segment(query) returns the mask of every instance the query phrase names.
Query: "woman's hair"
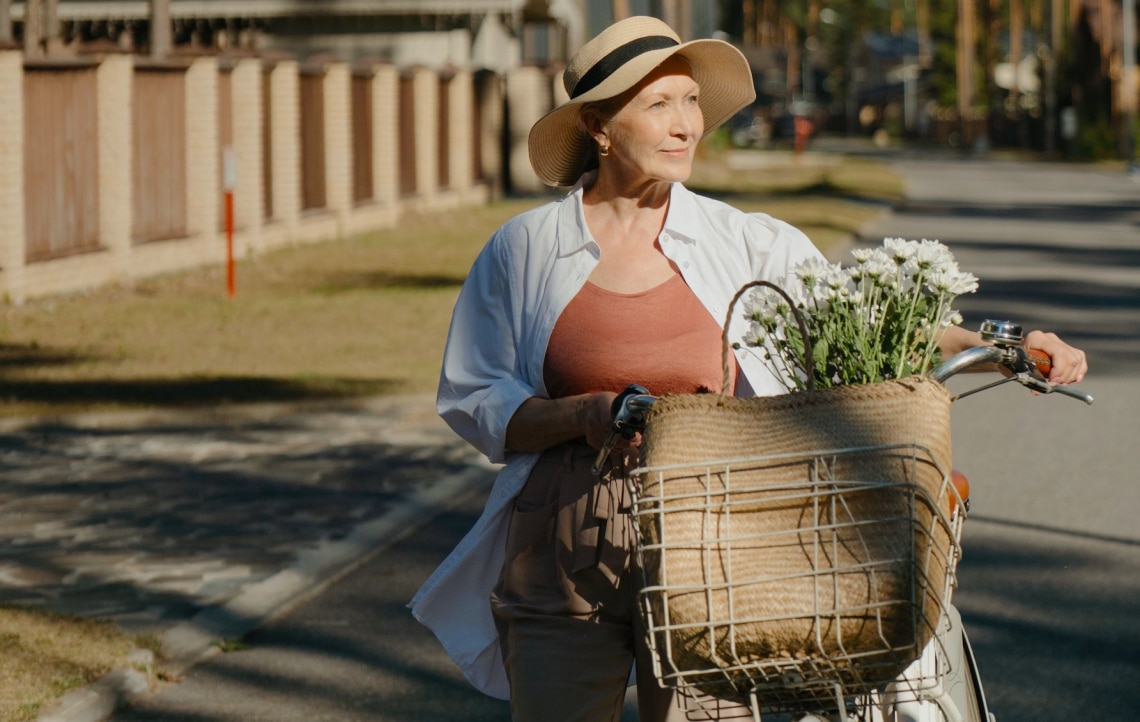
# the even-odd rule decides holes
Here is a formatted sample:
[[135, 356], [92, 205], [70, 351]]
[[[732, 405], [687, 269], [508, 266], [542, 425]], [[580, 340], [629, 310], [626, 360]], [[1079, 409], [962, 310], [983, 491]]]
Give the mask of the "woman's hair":
[[[589, 113], [595, 116], [604, 124], [612, 120], [630, 98], [630, 91], [604, 100], [585, 103], [580, 107], [579, 114], [584, 119]], [[583, 148], [583, 172], [595, 170], [599, 167], [599, 148], [595, 140], [591, 136]], [[583, 128], [585, 124], [583, 119]]]

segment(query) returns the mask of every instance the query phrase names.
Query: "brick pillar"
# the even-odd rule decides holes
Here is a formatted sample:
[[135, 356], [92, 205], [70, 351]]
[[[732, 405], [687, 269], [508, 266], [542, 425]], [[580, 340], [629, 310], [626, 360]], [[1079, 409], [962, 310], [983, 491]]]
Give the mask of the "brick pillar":
[[449, 170], [449, 185], [458, 193], [461, 199], [465, 199], [473, 184], [473, 144], [474, 140], [473, 95], [473, 81], [471, 73], [467, 71], [457, 71], [448, 85], [449, 126], [448, 130]]
[[0, 51], [0, 96], [9, 100], [0, 106], [0, 170], [0, 266], [3, 270], [4, 284], [0, 291], [10, 302], [20, 304], [25, 300], [24, 273], [26, 250], [24, 175], [24, 152], [23, 53], [16, 50]]
[[416, 181], [416, 195], [425, 200], [429, 200], [436, 195], [439, 186], [437, 157], [439, 150], [438, 146], [439, 98], [439, 79], [436, 72], [427, 68], [417, 68], [413, 74], [416, 129], [415, 143]]
[[372, 89], [373, 165], [374, 198], [379, 203], [386, 205], [396, 205], [399, 197], [399, 160], [398, 147], [399, 99], [399, 71], [392, 65], [383, 65], [376, 68]]
[[218, 144], [219, 140], [217, 99], [218, 69], [216, 57], [196, 58], [187, 70], [185, 84], [186, 103], [187, 217], [187, 232], [188, 236], [215, 235], [221, 223], [217, 199], [220, 195], [221, 173]]
[[302, 202], [302, 192], [300, 172], [300, 111], [299, 68], [296, 61], [289, 60], [278, 62], [270, 74], [270, 87], [272, 115], [271, 120], [273, 184], [272, 190], [274, 218], [292, 229], [298, 224]]
[[534, 173], [529, 161], [528, 142], [529, 130], [536, 121], [552, 108], [551, 85], [544, 69], [532, 66], [523, 66], [511, 70], [507, 77], [507, 93], [510, 110], [509, 146], [509, 174], [512, 190], [516, 192], [535, 192], [543, 190], [544, 186]]
[[326, 207], [337, 216], [338, 235], [344, 235], [349, 217], [354, 205], [353, 194], [351, 85], [351, 71], [345, 63], [333, 63], [328, 66], [323, 83], [324, 105]]
[[264, 110], [262, 106], [263, 74], [262, 62], [258, 59], [243, 59], [236, 64], [231, 75], [233, 126], [233, 147], [236, 163], [236, 184], [234, 190], [234, 215], [235, 227], [240, 228], [247, 244], [257, 244], [263, 223], [264, 195], [262, 127]]
[[132, 249], [133, 193], [133, 144], [132, 118], [133, 58], [127, 54], [104, 57], [97, 71], [97, 97], [98, 169], [99, 190], [98, 199], [100, 243], [111, 252], [116, 275], [125, 280], [130, 278], [130, 256]]

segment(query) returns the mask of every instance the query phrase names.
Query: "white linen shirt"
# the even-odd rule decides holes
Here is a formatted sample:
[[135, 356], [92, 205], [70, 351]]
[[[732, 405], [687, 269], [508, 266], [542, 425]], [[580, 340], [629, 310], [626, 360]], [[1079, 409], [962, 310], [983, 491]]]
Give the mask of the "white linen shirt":
[[[512, 505], [538, 459], [538, 454], [512, 453], [505, 448], [506, 426], [518, 407], [530, 397], [549, 398], [542, 378], [548, 341], [556, 321], [598, 264], [600, 250], [585, 222], [582, 195], [593, 174], [586, 175], [566, 197], [512, 218], [493, 235], [472, 265], [455, 307], [443, 360], [436, 409], [452, 429], [496, 463], [503, 463], [479, 520], [419, 590], [410, 605], [415, 618], [431, 629], [468, 679], [479, 690], [496, 698], [510, 698], [489, 598], [504, 564], [506, 536]], [[716, 200], [700, 197], [676, 182], [672, 187], [666, 219], [658, 240], [663, 253], [676, 265], [689, 287], [718, 323], [723, 326], [730, 301], [738, 289], [754, 279], [781, 283], [799, 261], [823, 257], [802, 232], [767, 215], [744, 213]], [[741, 374], [737, 380], [737, 395], [775, 395], [786, 390], [757, 354], [742, 348], [736, 352]], [[739, 306], [733, 313], [728, 338], [741, 339], [747, 323]], [[646, 324], [666, 321], [647, 317]]]

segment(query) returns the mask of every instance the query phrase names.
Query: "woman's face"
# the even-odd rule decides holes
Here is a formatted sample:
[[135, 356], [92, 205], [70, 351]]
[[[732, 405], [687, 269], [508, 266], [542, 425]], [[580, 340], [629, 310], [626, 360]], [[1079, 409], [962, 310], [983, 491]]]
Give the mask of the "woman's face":
[[601, 143], [610, 145], [610, 154], [602, 163], [633, 182], [642, 180], [685, 181], [690, 176], [696, 146], [704, 131], [704, 118], [698, 103], [699, 87], [693, 78], [687, 60], [674, 56], [660, 66], [631, 91], [632, 95], [608, 121], [600, 123]]

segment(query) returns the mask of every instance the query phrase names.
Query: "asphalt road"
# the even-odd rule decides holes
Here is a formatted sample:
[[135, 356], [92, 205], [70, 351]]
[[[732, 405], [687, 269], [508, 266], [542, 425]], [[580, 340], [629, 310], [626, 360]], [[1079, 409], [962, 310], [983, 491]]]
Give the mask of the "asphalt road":
[[[908, 181], [911, 203], [867, 232], [864, 241], [877, 244], [883, 235], [942, 239], [981, 281], [980, 291], [960, 304], [969, 326], [992, 316], [1052, 330], [1089, 351], [1092, 374], [1083, 387], [1097, 397], [1093, 407], [1060, 396], [1034, 397], [1011, 385], [961, 400], [954, 407], [955, 464], [972, 478], [973, 515], [967, 525], [957, 601], [973, 641], [992, 708], [1001, 722], [1131, 719], [1140, 702], [1140, 493], [1136, 472], [1140, 353], [1140, 179], [1091, 169], [967, 160], [896, 159]], [[472, 692], [428, 632], [412, 621], [403, 604], [474, 519], [481, 502], [472, 497], [282, 619], [245, 639], [246, 648], [215, 656], [114, 718], [117, 722], [220, 722], [232, 720], [462, 720], [477, 722], [507, 719], [505, 705]]]
[[[866, 234], [865, 241], [877, 244], [882, 237], [937, 238], [951, 247], [962, 267], [980, 277], [980, 289], [959, 304], [968, 326], [987, 318], [1015, 320], [1026, 327], [1051, 330], [1088, 351], [1091, 371], [1082, 387], [1097, 398], [1092, 407], [1061, 396], [1033, 397], [1012, 384], [957, 401], [953, 411], [954, 462], [972, 481], [972, 515], [965, 528], [957, 603], [974, 644], [991, 708], [1001, 722], [1133, 719], [1140, 702], [1140, 490], [1137, 469], [1140, 414], [1140, 177], [1077, 167], [979, 161], [899, 159], [897, 165], [907, 179], [910, 202]], [[981, 379], [966, 377], [953, 384], [958, 390], [976, 386]]]
[[244, 639], [241, 648], [211, 657], [190, 670], [181, 682], [165, 684], [114, 718], [115, 722], [420, 722], [430, 720], [462, 720], [470, 722], [508, 722], [507, 704], [485, 697], [470, 687], [444, 654], [431, 633], [412, 619], [405, 606], [420, 584], [474, 522], [483, 503], [478, 493], [465, 499], [412, 536], [390, 548], [317, 597], [302, 604], [284, 618]]

